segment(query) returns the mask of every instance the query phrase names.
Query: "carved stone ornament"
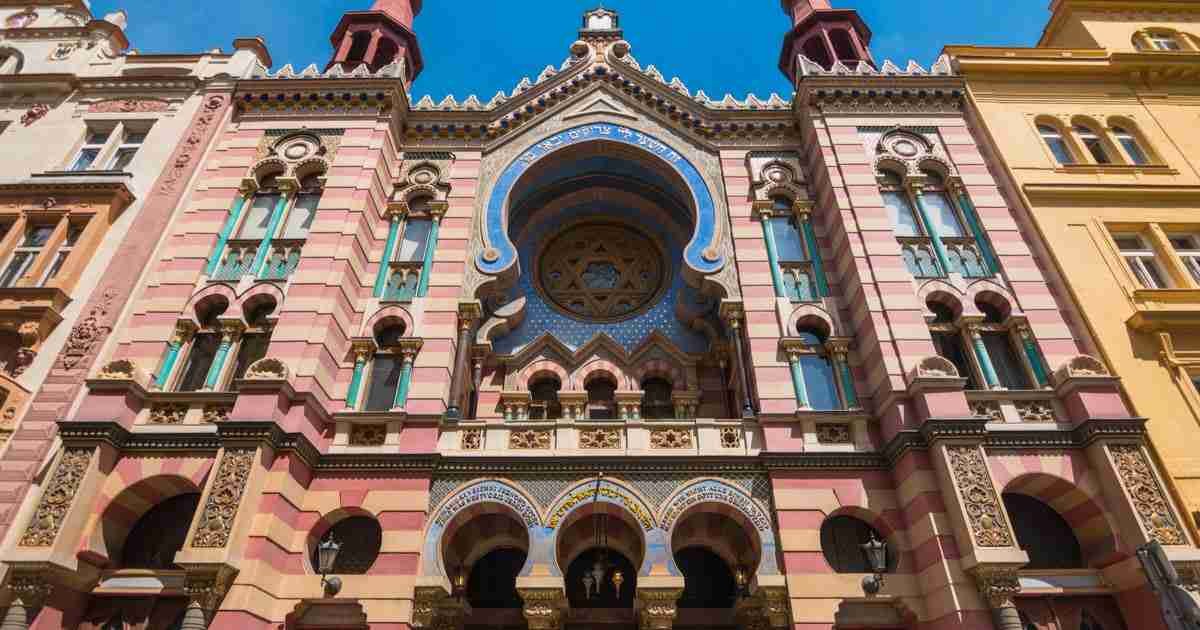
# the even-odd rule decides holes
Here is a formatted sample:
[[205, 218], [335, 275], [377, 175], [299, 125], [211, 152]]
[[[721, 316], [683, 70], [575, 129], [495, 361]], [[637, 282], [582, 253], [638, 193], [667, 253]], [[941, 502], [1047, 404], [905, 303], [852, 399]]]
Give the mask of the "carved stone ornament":
[[350, 446], [367, 446], [372, 447], [383, 446], [386, 440], [387, 432], [387, 426], [383, 424], [356, 424], [351, 427], [349, 442]]
[[581, 449], [616, 449], [621, 447], [620, 432], [615, 428], [595, 428], [593, 429], [585, 429], [580, 432], [579, 444]]
[[816, 434], [818, 443], [823, 444], [852, 444], [851, 429], [850, 424], [840, 423], [821, 423], [816, 425]]
[[107, 315], [111, 302], [116, 295], [115, 291], [110, 289], [105, 291], [100, 300], [91, 310], [85, 318], [73, 327], [67, 339], [59, 362], [63, 368], [69, 370], [74, 369], [80, 361], [89, 355], [98, 342], [102, 340], [111, 332], [112, 328], [102, 323], [103, 318]]
[[255, 362], [248, 369], [244, 378], [251, 380], [287, 380], [288, 376], [288, 370], [285, 364], [278, 359], [268, 357]]
[[742, 431], [741, 427], [735, 426], [728, 426], [720, 428], [720, 441], [721, 447], [726, 449], [739, 448], [742, 446]]
[[169, 103], [161, 100], [147, 99], [116, 99], [97, 102], [89, 105], [88, 113], [139, 113], [162, 112], [169, 110]]
[[1141, 523], [1149, 537], [1163, 545], [1184, 545], [1188, 542], [1172, 511], [1167, 498], [1153, 472], [1150, 463], [1140, 445], [1131, 444], [1112, 445], [1108, 447], [1122, 483], [1129, 495]]
[[132, 360], [124, 359], [120, 359], [111, 362], [104, 366], [96, 377], [101, 380], [135, 380], [138, 373], [138, 367]]
[[47, 115], [50, 110], [49, 106], [41, 102], [30, 107], [21, 117], [20, 121], [22, 125], [28, 127]]
[[1039, 423], [1052, 423], [1057, 422], [1057, 416], [1051, 401], [1047, 400], [1037, 400], [1033, 401], [1019, 401], [1015, 403], [1016, 408], [1022, 422]]
[[1056, 379], [1060, 381], [1071, 378], [1102, 377], [1110, 376], [1108, 369], [1099, 359], [1086, 355], [1078, 355], [1065, 362], [1055, 373]]
[[41, 608], [53, 589], [53, 583], [42, 573], [19, 572], [12, 575], [7, 584], [15, 599], [19, 599], [27, 608]]
[[551, 432], [548, 430], [526, 430], [522, 431], [511, 431], [509, 437], [509, 449], [535, 450], [546, 450], [551, 448]]
[[675, 588], [671, 589], [639, 589], [637, 595], [641, 605], [639, 612], [639, 626], [641, 630], [671, 630], [678, 612], [677, 600], [682, 593], [682, 589]]
[[187, 404], [171, 403], [159, 403], [151, 406], [149, 417], [149, 423], [154, 424], [176, 425], [183, 424], [189, 408]]
[[431, 630], [459, 630], [465, 611], [461, 602], [451, 596], [441, 587], [419, 587], [415, 587], [412, 617], [412, 626], [416, 628], [423, 628]]
[[564, 611], [567, 607], [567, 601], [562, 589], [519, 589], [519, 593], [523, 600], [523, 606], [522, 611], [527, 623], [529, 630], [558, 630], [562, 625]]
[[1021, 590], [1016, 568], [1011, 567], [997, 567], [980, 565], [972, 570], [979, 592], [991, 608], [996, 609], [1014, 606], [1013, 599]]
[[461, 433], [461, 450], [481, 450], [483, 447], [483, 429], [473, 428], [475, 429], [464, 429]]
[[40, 500], [36, 511], [28, 527], [20, 541], [20, 546], [29, 547], [47, 547], [52, 546], [89, 466], [94, 450], [90, 448], [68, 448], [64, 453]]
[[168, 170], [160, 180], [159, 190], [163, 194], [171, 194], [179, 184], [186, 179], [191, 168], [198, 160], [209, 131], [216, 121], [219, 113], [227, 103], [225, 97], [220, 95], [211, 95], [205, 101], [189, 132], [168, 164]]
[[224, 453], [215, 479], [204, 506], [191, 546], [197, 548], [221, 548], [227, 545], [234, 519], [236, 515], [253, 465], [256, 449], [229, 449]]
[[232, 410], [232, 406], [221, 404], [208, 404], [204, 406], [203, 415], [203, 422], [209, 424], [221, 423], [227, 421]]
[[662, 429], [656, 429], [651, 431], [650, 447], [654, 449], [689, 449], [693, 447], [694, 443], [691, 430], [685, 428], [666, 428]]
[[961, 495], [963, 507], [973, 536], [977, 545], [981, 547], [1008, 547], [1013, 545], [1013, 538], [1008, 524], [1001, 507], [980, 448], [975, 446], [948, 446], [946, 450], [947, 459], [956, 485]]
[[235, 571], [223, 568], [215, 573], [188, 573], [185, 584], [185, 591], [189, 599], [195, 602], [202, 609], [210, 613], [217, 610], [220, 604], [231, 585]]
[[990, 422], [1004, 422], [1002, 410], [998, 401], [983, 400], [981, 401], [974, 401], [970, 402], [970, 409], [973, 416], [986, 418]]
[[930, 356], [920, 360], [914, 369], [916, 378], [956, 378], [960, 376], [957, 369], [953, 363], [943, 357], [937, 356]]

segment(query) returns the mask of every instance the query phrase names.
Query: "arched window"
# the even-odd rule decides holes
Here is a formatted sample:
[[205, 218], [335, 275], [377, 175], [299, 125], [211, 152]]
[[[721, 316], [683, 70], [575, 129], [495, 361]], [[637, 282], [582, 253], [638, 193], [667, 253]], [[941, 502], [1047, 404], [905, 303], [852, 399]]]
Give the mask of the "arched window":
[[399, 53], [399, 48], [395, 41], [389, 38], [385, 38], [380, 41], [375, 55], [371, 65], [372, 70], [376, 71], [393, 62]]
[[803, 327], [798, 330], [798, 337], [803, 344], [803, 351], [799, 359], [801, 370], [808, 396], [809, 407], [814, 410], [824, 411], [844, 409], [839, 391], [832, 360], [825, 346], [825, 337], [822, 332], [814, 328]]
[[526, 560], [527, 555], [524, 551], [514, 548], [500, 548], [488, 552], [472, 565], [466, 586], [467, 600], [474, 609], [520, 609], [523, 601], [516, 589], [516, 580]]
[[1058, 127], [1048, 124], [1037, 124], [1038, 132], [1058, 163], [1062, 165], [1072, 165], [1076, 163], [1074, 156], [1069, 148], [1067, 143]]
[[[322, 539], [330, 537], [341, 546], [333, 567], [331, 575], [357, 575], [366, 574], [375, 562], [381, 549], [382, 539], [382, 530], [378, 520], [368, 516], [353, 516], [337, 522]], [[310, 556], [311, 566], [315, 572], [319, 571], [318, 556], [319, 540], [313, 546]]]
[[1073, 130], [1079, 140], [1090, 154], [1096, 163], [1102, 165], [1111, 164], [1112, 161], [1105, 148], [1103, 140], [1091, 127], [1083, 124], [1075, 124]]
[[1018, 544], [1031, 558], [1025, 569], [1069, 569], [1084, 568], [1081, 549], [1073, 530], [1060, 514], [1038, 499], [1021, 494], [1003, 493], [1002, 497], [1011, 521]]
[[197, 313], [199, 328], [192, 336], [185, 355], [176, 385], [176, 390], [183, 392], [198, 391], [205, 388], [214, 364], [223, 334], [218, 318], [228, 309], [229, 303], [223, 298], [216, 298]]
[[561, 384], [558, 379], [550, 378], [543, 378], [531, 384], [530, 389], [532, 402], [529, 411], [529, 420], [556, 420], [562, 418], [562, 407], [559, 401], [558, 394], [561, 388]]
[[1124, 127], [1114, 126], [1112, 132], [1118, 143], [1122, 147], [1132, 164], [1137, 165], [1146, 165], [1150, 161], [1146, 153], [1142, 148], [1136, 136]]
[[273, 322], [270, 318], [271, 314], [276, 310], [277, 304], [274, 298], [266, 297], [256, 300], [244, 309], [247, 328], [238, 341], [236, 350], [234, 368], [230, 381], [231, 385], [236, 386], [236, 382], [244, 377], [250, 365], [266, 357], [273, 329]]
[[678, 608], [699, 608], [708, 609], [729, 608], [734, 605], [737, 595], [737, 588], [733, 571], [721, 557], [704, 547], [693, 546], [684, 548], [675, 552], [674, 556], [676, 563], [685, 579], [685, 587], [677, 602]]
[[848, 62], [858, 61], [860, 58], [851, 37], [848, 32], [842, 29], [836, 29], [829, 33], [830, 40], [833, 45], [836, 57], [839, 61]]
[[828, 69], [833, 65], [826, 47], [820, 36], [809, 38], [802, 46], [803, 53], [806, 58], [826, 69]]
[[23, 59], [20, 53], [14, 49], [9, 48], [0, 50], [0, 75], [14, 75], [19, 73], [23, 64]]
[[900, 177], [891, 171], [883, 173], [882, 178], [883, 188], [881, 192], [885, 205], [889, 211], [897, 236], [923, 236], [923, 229], [918, 219], [914, 207], [905, 191]]
[[256, 274], [262, 280], [286, 280], [299, 264], [302, 249], [313, 223], [322, 194], [323, 183], [320, 175], [313, 174], [302, 178], [297, 194], [285, 196], [279, 188], [277, 178], [273, 176], [264, 177], [241, 217], [237, 228], [228, 243], [213, 274], [215, 280], [239, 281], [245, 274]]
[[200, 493], [185, 493], [162, 501], [145, 513], [134, 525], [128, 534], [119, 564], [123, 568], [166, 570], [175, 568], [174, 559], [176, 553], [182, 548], [200, 499]]
[[1146, 41], [1150, 50], [1172, 52], [1178, 52], [1184, 50], [1178, 37], [1173, 33], [1158, 31], [1152, 31], [1146, 35]]
[[400, 349], [400, 341], [406, 332], [403, 324], [394, 324], [381, 329], [376, 336], [378, 350], [372, 359], [366, 400], [364, 411], [390, 411], [394, 406], [402, 374], [404, 358]]
[[393, 256], [391, 269], [384, 295], [384, 300], [407, 302], [417, 296], [421, 275], [425, 273], [424, 265], [431, 242], [433, 219], [431, 212], [433, 198], [423, 194], [408, 201], [409, 210], [404, 222], [402, 237]]
[[934, 225], [930, 226], [930, 233], [945, 238], [962, 238], [965, 234], [962, 222], [955, 204], [949, 197], [945, 180], [940, 174], [933, 171], [925, 171], [927, 183], [923, 194]]
[[642, 383], [643, 397], [641, 408], [641, 418], [646, 419], [669, 419], [674, 418], [674, 405], [672, 395], [673, 388], [671, 382], [661, 378], [648, 378]]
[[951, 307], [941, 302], [930, 300], [926, 305], [930, 312], [934, 313], [935, 317], [930, 326], [931, 339], [938, 355], [948, 360], [956, 366], [960, 376], [967, 379], [967, 389], [980, 389], [979, 381], [976, 375], [962, 332], [957, 325], [955, 313]]
[[588, 419], [616, 419], [615, 393], [617, 388], [616, 383], [606, 377], [598, 377], [589, 381], [586, 386], [588, 398]]
[[1018, 341], [1013, 331], [1005, 325], [1008, 317], [1000, 307], [982, 299], [976, 299], [976, 307], [984, 316], [980, 332], [986, 352], [1001, 386], [1010, 389], [1029, 389], [1031, 385], [1024, 360], [1016, 345]]
[[[881, 542], [885, 540], [870, 524], [851, 516], [843, 515], [825, 519], [820, 530], [820, 538], [823, 555], [830, 566], [836, 573], [873, 573], [874, 571], [862, 547], [873, 539]], [[898, 556], [893, 545], [887, 545], [887, 572], [895, 571]]]
[[900, 176], [890, 171], [883, 171], [881, 175], [881, 194], [884, 204], [887, 208], [897, 237], [901, 246], [901, 254], [908, 270], [915, 278], [930, 278], [942, 276], [929, 236], [928, 227], [919, 219], [913, 195], [904, 186]]

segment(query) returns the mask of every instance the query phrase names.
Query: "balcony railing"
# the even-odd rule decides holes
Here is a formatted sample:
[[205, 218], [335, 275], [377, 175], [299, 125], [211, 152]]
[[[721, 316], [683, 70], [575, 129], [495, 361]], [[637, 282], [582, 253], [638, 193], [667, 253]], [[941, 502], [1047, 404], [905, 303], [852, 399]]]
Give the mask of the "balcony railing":
[[967, 237], [963, 238], [943, 238], [943, 243], [947, 251], [951, 271], [956, 272], [966, 278], [979, 278], [990, 277], [991, 273], [987, 269], [984, 257], [977, 243], [973, 238]]
[[937, 263], [937, 255], [929, 237], [897, 237], [901, 247], [901, 253], [907, 268], [915, 278], [939, 278], [944, 276]]
[[223, 281], [236, 281], [249, 272], [258, 250], [259, 243], [256, 241], [243, 243], [233, 242], [229, 244], [225, 253], [213, 274], [212, 280]]
[[390, 271], [383, 297], [383, 301], [404, 302], [409, 302], [416, 296], [423, 267], [423, 262], [390, 262]]
[[304, 244], [304, 240], [290, 240], [286, 241], [274, 241], [271, 245], [271, 252], [267, 259], [261, 274], [261, 278], [267, 280], [286, 280], [296, 268], [300, 260], [302, 248]]
[[781, 261], [779, 265], [783, 276], [784, 288], [789, 299], [794, 302], [811, 302], [820, 300], [814, 269], [811, 261]]

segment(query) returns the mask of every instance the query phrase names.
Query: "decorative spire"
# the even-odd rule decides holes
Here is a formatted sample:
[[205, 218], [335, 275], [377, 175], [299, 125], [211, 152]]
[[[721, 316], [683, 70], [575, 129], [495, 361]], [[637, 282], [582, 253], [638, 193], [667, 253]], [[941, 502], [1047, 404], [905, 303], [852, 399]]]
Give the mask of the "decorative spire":
[[829, 0], [780, 0], [783, 11], [792, 18], [793, 28], [785, 37], [778, 67], [793, 82], [797, 77], [797, 60], [800, 55], [827, 69], [838, 61], [852, 68], [862, 60], [874, 66], [869, 47], [872, 32], [854, 9], [834, 9]]
[[331, 37], [335, 52], [326, 69], [340, 64], [343, 70], [348, 72], [365, 65], [373, 72], [394, 63], [403, 62], [406, 74], [405, 78], [410, 85], [424, 67], [413, 24], [422, 7], [422, 0], [374, 0], [369, 11], [352, 11], [345, 14]]

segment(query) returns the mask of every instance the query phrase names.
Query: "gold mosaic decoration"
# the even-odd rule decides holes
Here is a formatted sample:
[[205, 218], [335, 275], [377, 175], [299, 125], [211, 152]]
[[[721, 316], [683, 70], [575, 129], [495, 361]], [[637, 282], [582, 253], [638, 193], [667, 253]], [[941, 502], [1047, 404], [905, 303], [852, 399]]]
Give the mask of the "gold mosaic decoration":
[[740, 426], [730, 426], [728, 427], [721, 427], [720, 432], [720, 440], [722, 448], [738, 448], [742, 446], [742, 430]]
[[1013, 538], [1001, 508], [982, 454], [979, 448], [974, 446], [950, 446], [945, 450], [955, 483], [961, 495], [969, 526], [977, 544], [982, 547], [1008, 547], [1013, 545]]
[[598, 428], [594, 429], [585, 429], [580, 432], [580, 448], [585, 449], [615, 449], [620, 448], [621, 444], [620, 435], [616, 428]]
[[474, 429], [466, 429], [462, 431], [461, 438], [461, 450], [481, 450], [483, 446], [483, 430], [476, 428]]
[[639, 314], [657, 302], [667, 285], [662, 253], [657, 244], [631, 226], [605, 223], [583, 223], [569, 228], [554, 238], [540, 253], [537, 264], [536, 284], [549, 303], [568, 315], [593, 321], [619, 321]]
[[1139, 519], [1151, 538], [1163, 545], [1183, 545], [1188, 543], [1172, 511], [1166, 496], [1154, 475], [1149, 462], [1139, 445], [1128, 444], [1109, 446], [1118, 474], [1130, 497]]
[[42, 496], [34, 516], [20, 542], [20, 546], [29, 547], [47, 547], [52, 546], [88, 468], [93, 452], [91, 448], [75, 448], [66, 450], [59, 463]]
[[526, 430], [524, 431], [514, 431], [510, 433], [509, 440], [509, 449], [532, 450], [545, 450], [551, 448], [551, 433], [547, 430]]
[[687, 429], [668, 428], [652, 430], [651, 434], [650, 445], [652, 449], [687, 449], [692, 448], [694, 443], [691, 431]]
[[205, 504], [192, 544], [196, 548], [221, 548], [227, 545], [235, 517], [254, 461], [255, 449], [232, 449], [226, 451], [221, 461], [217, 475]]

